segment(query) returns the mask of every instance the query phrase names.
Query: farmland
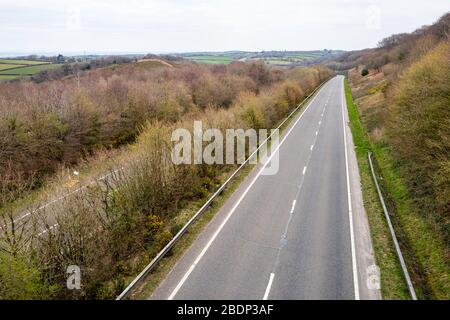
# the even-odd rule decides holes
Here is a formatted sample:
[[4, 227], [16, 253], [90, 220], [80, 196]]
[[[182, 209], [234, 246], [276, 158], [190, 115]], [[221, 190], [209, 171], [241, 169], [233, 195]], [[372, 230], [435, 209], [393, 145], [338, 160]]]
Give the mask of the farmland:
[[49, 64], [49, 62], [43, 61], [28, 60], [18, 59], [0, 59], [0, 64], [7, 64], [24, 65], [34, 65], [45, 64]]
[[294, 66], [307, 65], [320, 62], [331, 57], [336, 56], [342, 53], [342, 51], [336, 50], [317, 50], [313, 51], [264, 51], [258, 52], [236, 51], [214, 52], [181, 53], [175, 55], [198, 63], [211, 64], [227, 64], [233, 61], [262, 61], [269, 65], [286, 66]]
[[21, 67], [20, 65], [14, 64], [4, 63], [0, 63], [0, 71], [11, 69], [19, 67]]
[[26, 60], [16, 59], [0, 59], [0, 80], [11, 80], [21, 78], [26, 78], [42, 71], [53, 69], [60, 67], [60, 64], [53, 64], [49, 62], [43, 61]]
[[233, 61], [233, 57], [232, 56], [222, 55], [210, 55], [206, 54], [204, 55], [203, 55], [186, 56], [186, 58], [194, 61], [199, 63], [212, 64], [227, 64], [232, 62]]

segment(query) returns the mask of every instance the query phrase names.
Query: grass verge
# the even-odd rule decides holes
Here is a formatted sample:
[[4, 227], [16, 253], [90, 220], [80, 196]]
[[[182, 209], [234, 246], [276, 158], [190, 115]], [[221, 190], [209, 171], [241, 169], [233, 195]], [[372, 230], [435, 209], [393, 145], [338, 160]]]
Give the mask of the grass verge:
[[357, 108], [353, 101], [348, 85], [346, 80], [345, 85], [345, 91], [350, 123], [361, 179], [364, 206], [369, 220], [371, 235], [375, 253], [376, 260], [381, 272], [381, 288], [383, 299], [408, 299], [409, 295], [397, 257], [381, 205], [379, 201], [374, 183], [372, 178], [367, 156], [367, 152], [372, 148], [360, 119]]
[[448, 275], [449, 269], [446, 259], [447, 254], [444, 245], [433, 232], [428, 223], [414, 209], [405, 186], [386, 145], [372, 143], [369, 139], [361, 121], [357, 107], [353, 101], [349, 87], [346, 80], [345, 85], [346, 97], [350, 121], [362, 183], [363, 198], [369, 221], [376, 259], [381, 271], [381, 286], [383, 299], [410, 299], [403, 276], [372, 178], [367, 158], [367, 152], [371, 149], [376, 160], [376, 170], [383, 178], [380, 183], [396, 233], [419, 299], [449, 299], [450, 292]]

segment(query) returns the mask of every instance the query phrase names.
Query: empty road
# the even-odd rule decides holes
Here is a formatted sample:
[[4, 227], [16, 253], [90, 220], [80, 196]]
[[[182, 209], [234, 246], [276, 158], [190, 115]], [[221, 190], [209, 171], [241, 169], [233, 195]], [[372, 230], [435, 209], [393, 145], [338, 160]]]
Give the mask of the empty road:
[[262, 165], [258, 165], [216, 215], [152, 295], [149, 299], [379, 299], [379, 290], [367, 288], [367, 268], [374, 263], [373, 253], [367, 221], [362, 203], [358, 169], [354, 153], [345, 101], [342, 76], [336, 76], [324, 85], [299, 115], [293, 120], [280, 139], [279, 154], [279, 172], [274, 175], [260, 175]]

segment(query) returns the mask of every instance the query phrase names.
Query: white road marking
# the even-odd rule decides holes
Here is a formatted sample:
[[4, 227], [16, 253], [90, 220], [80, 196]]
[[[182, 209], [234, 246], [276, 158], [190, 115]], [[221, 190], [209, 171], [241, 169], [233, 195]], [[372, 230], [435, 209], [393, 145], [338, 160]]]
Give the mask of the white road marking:
[[276, 274], [272, 273], [271, 272], [268, 284], [266, 288], [265, 294], [264, 295], [263, 300], [267, 300], [270, 292], [271, 287], [273, 282], [274, 276]]
[[303, 175], [305, 175], [305, 173], [307, 169], [307, 168], [305, 165], [302, 172]]
[[191, 273], [194, 269], [196, 265], [195, 261], [194, 264], [192, 264], [188, 270], [176, 287], [168, 298], [168, 300], [172, 300], [181, 287], [187, 279]]
[[41, 232], [37, 235], [38, 237], [46, 233], [54, 228], [58, 226], [58, 223], [55, 224], [49, 227], [49, 229], [47, 229]]
[[347, 144], [346, 137], [346, 126], [344, 114], [344, 85], [343, 87], [344, 82], [342, 82], [342, 91], [341, 89], [342, 94], [341, 101], [342, 117], [344, 140], [345, 156], [346, 174], [347, 190], [348, 210], [350, 230], [351, 251], [353, 275], [354, 291], [355, 300], [360, 300], [358, 277], [356, 257], [355, 242], [353, 222], [352, 204], [351, 199], [351, 195], [348, 162]]
[[320, 90], [319, 90], [312, 100], [309, 103], [305, 109], [294, 123], [267, 160], [247, 187], [218, 228], [211, 238], [197, 257], [194, 262], [185, 274], [169, 296], [167, 300], [172, 300], [178, 292], [203, 256], [214, 241], [227, 222], [233, 214], [238, 206], [254, 184], [265, 168], [270, 162], [273, 157], [283, 144], [292, 131], [315, 100], [319, 94]]
[[312, 151], [314, 147], [314, 145], [311, 145], [310, 150]]
[[292, 204], [292, 207], [290, 213], [292, 214], [294, 211], [296, 203], [296, 200], [294, 200]]
[[[44, 209], [49, 206], [66, 198], [74, 194], [79, 192], [98, 181], [101, 181], [106, 179], [110, 176], [119, 172], [119, 171], [124, 169], [124, 167], [115, 170], [98, 178], [99, 179], [90, 182], [86, 185], [80, 187], [76, 189], [45, 204], [34, 210], [35, 211], [28, 212], [22, 215], [15, 219], [14, 218], [14, 223], [18, 222], [40, 210]], [[2, 226], [0, 226], [0, 230], [2, 227], [6, 227], [6, 225]], [[7, 225], [11, 225], [10, 221]]]
[[318, 131], [316, 131], [315, 133], [316, 137], [318, 135]]
[[321, 119], [318, 123], [320, 126], [322, 121], [321, 122]]

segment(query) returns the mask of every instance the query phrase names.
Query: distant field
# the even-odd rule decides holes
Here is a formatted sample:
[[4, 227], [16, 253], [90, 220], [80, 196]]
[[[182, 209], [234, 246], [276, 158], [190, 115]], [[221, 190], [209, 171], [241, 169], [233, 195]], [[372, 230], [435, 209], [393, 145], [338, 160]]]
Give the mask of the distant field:
[[[0, 73], [0, 81], [12, 80], [20, 78], [21, 76], [22, 78], [22, 76], [16, 75], [1, 75]], [[29, 78], [29, 76], [23, 76], [23, 77], [24, 79]]]
[[0, 59], [0, 64], [9, 64], [24, 65], [28, 65], [45, 64], [49, 64], [49, 62], [42, 61], [26, 60], [8, 59]]
[[46, 70], [53, 69], [61, 67], [61, 65], [59, 64], [45, 64], [43, 65], [34, 65], [26, 67], [20, 67], [13, 69], [0, 71], [0, 76], [1, 74], [16, 75], [30, 75]]
[[341, 53], [343, 51], [319, 50], [314, 51], [268, 51], [254, 52], [236, 51], [214, 52], [182, 53], [178, 56], [200, 63], [213, 64], [227, 64], [233, 61], [263, 61], [268, 64], [275, 65], [305, 65], [314, 61], [318, 61]]
[[38, 73], [42, 71], [53, 69], [61, 67], [61, 64], [53, 64], [48, 62], [27, 60], [11, 59], [0, 59], [0, 81], [5, 80], [11, 80], [21, 78], [28, 78], [32, 75]]
[[0, 71], [7, 69], [11, 69], [16, 68], [21, 66], [22, 65], [12, 64], [0, 63]]
[[217, 56], [213, 55], [200, 55], [196, 56], [187, 56], [184, 58], [192, 60], [196, 62], [210, 64], [227, 64], [231, 63], [234, 59], [230, 56], [220, 55]]

